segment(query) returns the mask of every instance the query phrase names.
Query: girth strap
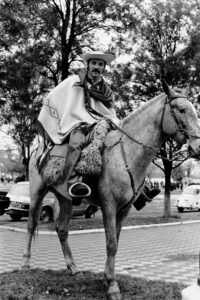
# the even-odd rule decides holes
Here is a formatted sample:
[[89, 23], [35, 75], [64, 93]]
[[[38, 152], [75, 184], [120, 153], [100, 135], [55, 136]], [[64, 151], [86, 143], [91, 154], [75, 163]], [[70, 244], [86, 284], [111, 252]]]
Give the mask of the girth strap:
[[133, 190], [133, 198], [137, 193], [135, 191], [135, 187], [133, 177], [126, 159], [126, 156], [124, 148], [124, 143], [122, 139], [120, 139], [121, 150], [123, 159], [125, 163], [125, 168], [129, 175], [131, 183], [131, 186]]
[[121, 147], [122, 157], [125, 163], [125, 168], [129, 175], [130, 181], [131, 181], [131, 185], [133, 192], [133, 196], [129, 202], [123, 207], [123, 209], [129, 205], [134, 203], [136, 201], [136, 197], [138, 193], [139, 189], [144, 185], [145, 177], [142, 183], [139, 187], [136, 193], [135, 188], [135, 186], [133, 176], [131, 172], [130, 168], [126, 159], [126, 155], [124, 147], [124, 143], [122, 139], [122, 136], [119, 141]]

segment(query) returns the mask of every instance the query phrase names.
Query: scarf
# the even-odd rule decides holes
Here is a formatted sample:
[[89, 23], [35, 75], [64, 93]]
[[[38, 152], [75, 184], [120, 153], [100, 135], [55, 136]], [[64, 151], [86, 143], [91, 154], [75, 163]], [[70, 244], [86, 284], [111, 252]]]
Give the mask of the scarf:
[[103, 103], [107, 108], [111, 108], [115, 106], [114, 105], [112, 94], [112, 91], [102, 77], [97, 83], [93, 84], [87, 76], [86, 72], [81, 72], [79, 73], [80, 81], [81, 81], [78, 85], [84, 88], [85, 97], [86, 102], [86, 106], [88, 105], [90, 108], [90, 97], [94, 98], [97, 101], [99, 101]]

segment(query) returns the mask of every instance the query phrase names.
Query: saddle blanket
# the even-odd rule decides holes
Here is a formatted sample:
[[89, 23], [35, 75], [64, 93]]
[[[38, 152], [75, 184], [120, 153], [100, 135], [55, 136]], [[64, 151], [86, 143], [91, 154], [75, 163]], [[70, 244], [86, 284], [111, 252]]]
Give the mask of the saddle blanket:
[[[101, 155], [104, 145], [105, 139], [107, 134], [110, 129], [110, 123], [105, 119], [100, 120], [94, 127], [93, 131], [91, 135], [91, 142], [83, 149], [79, 160], [75, 168], [76, 173], [81, 176], [97, 176], [101, 173], [102, 161]], [[48, 155], [44, 158], [45, 162], [40, 163], [43, 165], [40, 172], [45, 179], [46, 183], [50, 185], [55, 185], [63, 183], [65, 178], [65, 160], [68, 147], [67, 143], [60, 145], [54, 145], [49, 151]]]

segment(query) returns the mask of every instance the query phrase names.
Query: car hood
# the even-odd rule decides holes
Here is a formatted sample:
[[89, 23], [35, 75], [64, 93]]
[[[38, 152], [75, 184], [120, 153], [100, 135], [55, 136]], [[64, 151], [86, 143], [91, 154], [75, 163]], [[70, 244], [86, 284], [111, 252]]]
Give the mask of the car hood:
[[185, 194], [183, 196], [182, 194], [179, 198], [179, 201], [191, 200], [191, 201], [196, 199], [197, 197], [197, 195]]
[[30, 198], [26, 196], [9, 196], [8, 194], [9, 199], [10, 197], [10, 202], [17, 202], [21, 203], [30, 204]]

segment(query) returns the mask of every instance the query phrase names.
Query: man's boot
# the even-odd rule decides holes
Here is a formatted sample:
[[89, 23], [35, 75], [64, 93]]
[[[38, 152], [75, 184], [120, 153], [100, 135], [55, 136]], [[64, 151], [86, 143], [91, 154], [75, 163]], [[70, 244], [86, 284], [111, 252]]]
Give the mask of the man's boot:
[[66, 157], [65, 173], [67, 184], [68, 193], [72, 199], [72, 204], [76, 206], [80, 205], [83, 198], [88, 198], [91, 194], [91, 190], [89, 186], [82, 182], [82, 178], [78, 176], [74, 170], [74, 168], [78, 161], [80, 157], [82, 149], [84, 148], [86, 141], [86, 133], [87, 128], [83, 126], [75, 129], [71, 132], [70, 136], [67, 154]]
[[137, 199], [133, 204], [133, 205], [137, 210], [141, 210], [146, 204], [146, 202], [151, 202], [153, 198], [157, 196], [161, 191], [159, 188], [154, 188], [150, 189], [146, 184], [143, 191]]
[[157, 196], [161, 191], [159, 188], [153, 188], [151, 189], [147, 184], [146, 186], [145, 184], [144, 189], [143, 191], [148, 198], [149, 200], [146, 201], [151, 202], [153, 198]]

